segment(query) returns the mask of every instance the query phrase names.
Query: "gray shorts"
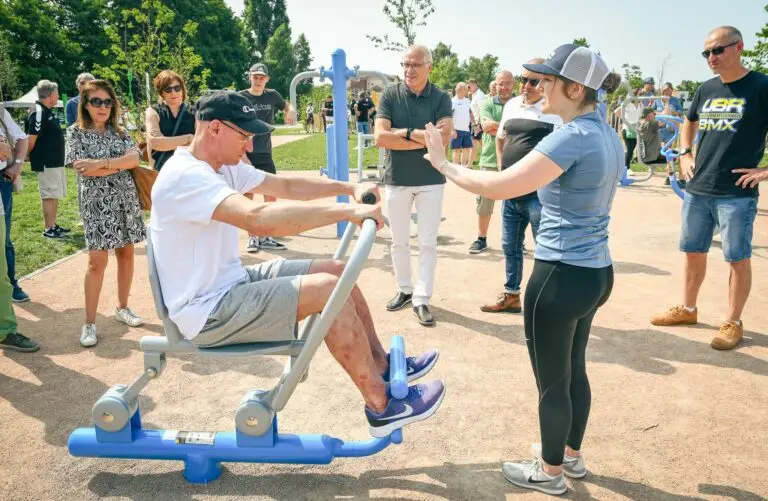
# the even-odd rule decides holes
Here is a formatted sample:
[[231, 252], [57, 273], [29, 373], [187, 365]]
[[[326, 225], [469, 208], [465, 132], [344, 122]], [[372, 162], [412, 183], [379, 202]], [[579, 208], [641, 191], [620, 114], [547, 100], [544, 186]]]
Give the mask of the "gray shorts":
[[[491, 199], [478, 195], [476, 199], [477, 205], [476, 211], [479, 216], [492, 216], [494, 207], [495, 200]], [[493, 167], [487, 166], [480, 166], [480, 170], [485, 171], [491, 171], [498, 172], [498, 168], [494, 166]]]
[[222, 298], [212, 312], [201, 332], [190, 341], [198, 347], [215, 347], [234, 344], [281, 341], [289, 341], [295, 339], [297, 331], [297, 314], [301, 277], [309, 272], [312, 260], [290, 260], [279, 259], [244, 268], [248, 274], [248, 279], [234, 285]]

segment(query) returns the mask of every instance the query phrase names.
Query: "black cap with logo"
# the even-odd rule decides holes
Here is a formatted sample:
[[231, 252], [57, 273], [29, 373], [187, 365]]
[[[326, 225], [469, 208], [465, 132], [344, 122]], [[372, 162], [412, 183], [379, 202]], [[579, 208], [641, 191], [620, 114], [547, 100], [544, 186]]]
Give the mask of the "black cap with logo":
[[262, 75], [269, 76], [268, 70], [266, 66], [262, 63], [257, 63], [253, 65], [252, 65], [249, 71], [250, 74], [258, 74]]
[[259, 119], [253, 106], [247, 98], [234, 91], [219, 91], [203, 97], [196, 104], [196, 119], [202, 121], [222, 120], [230, 122], [247, 132], [257, 135], [270, 134], [275, 128]]

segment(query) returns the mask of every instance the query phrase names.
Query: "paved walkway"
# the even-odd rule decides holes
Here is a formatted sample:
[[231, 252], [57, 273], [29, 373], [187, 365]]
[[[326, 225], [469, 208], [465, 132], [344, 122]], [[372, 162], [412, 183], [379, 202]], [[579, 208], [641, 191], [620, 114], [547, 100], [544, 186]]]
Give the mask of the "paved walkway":
[[[182, 500], [267, 499], [271, 500], [402, 499], [465, 501], [545, 498], [516, 488], [501, 478], [501, 460], [527, 457], [530, 443], [538, 440], [535, 386], [529, 365], [520, 315], [482, 314], [477, 306], [494, 298], [503, 282], [503, 259], [499, 247], [498, 206], [492, 225], [490, 252], [472, 257], [465, 252], [475, 235], [474, 197], [449, 185], [446, 194], [446, 220], [441, 228], [436, 292], [432, 302], [438, 323], [432, 330], [419, 327], [409, 310], [388, 314], [383, 307], [394, 290], [387, 230], [382, 231], [359, 283], [367, 297], [380, 335], [404, 334], [411, 354], [432, 346], [441, 349], [441, 358], [432, 375], [446, 380], [448, 392], [442, 407], [431, 420], [406, 428], [404, 443], [373, 457], [340, 460], [326, 466], [225, 464], [223, 477], [207, 487], [187, 485], [178, 462], [73, 458], [66, 451], [67, 436], [75, 427], [90, 426], [90, 406], [113, 384], [129, 382], [141, 372], [142, 358], [136, 342], [143, 336], [161, 333], [148, 288], [144, 248], [138, 248], [132, 306], [148, 323], [134, 330], [114, 321], [115, 281], [114, 260], [108, 268], [97, 321], [101, 338], [98, 347], [85, 350], [77, 344], [83, 314], [82, 283], [87, 257], [81, 254], [24, 282], [34, 301], [17, 307], [21, 331], [42, 342], [42, 351], [34, 354], [0, 353], [0, 500], [83, 500], [87, 499]], [[768, 205], [763, 198], [756, 226], [753, 291], [745, 315], [746, 339], [738, 351], [714, 352], [707, 343], [725, 311], [728, 274], [717, 243], [709, 257], [709, 274], [700, 298], [701, 325], [684, 328], [655, 328], [646, 321], [651, 314], [680, 298], [681, 257], [677, 250], [680, 200], [656, 178], [651, 184], [619, 190], [611, 224], [611, 246], [616, 268], [616, 284], [612, 298], [597, 316], [589, 348], [593, 408], [584, 448], [590, 473], [584, 480], [570, 482], [569, 499], [698, 500], [756, 500], [768, 497], [768, 427], [768, 218]], [[232, 430], [234, 410], [247, 388], [271, 387], [282, 370], [283, 358], [264, 358], [232, 362], [188, 356], [169, 356], [166, 373], [144, 391], [141, 402], [145, 427], [196, 431]], [[361, 440], [367, 436], [360, 395], [323, 347], [311, 366], [310, 379], [298, 389], [280, 420], [282, 431], [327, 434]], [[337, 244], [332, 227], [284, 240], [289, 249], [282, 257], [329, 257]], [[247, 264], [274, 257], [264, 253], [242, 256]]]

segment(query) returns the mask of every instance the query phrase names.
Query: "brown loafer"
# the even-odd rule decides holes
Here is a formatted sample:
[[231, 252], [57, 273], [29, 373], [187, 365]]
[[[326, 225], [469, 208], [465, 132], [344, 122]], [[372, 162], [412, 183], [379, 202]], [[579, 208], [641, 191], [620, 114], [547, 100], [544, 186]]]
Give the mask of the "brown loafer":
[[495, 313], [503, 312], [510, 313], [520, 313], [522, 309], [521, 307], [520, 294], [513, 294], [502, 292], [497, 298], [495, 303], [484, 305], [480, 307], [481, 311]]

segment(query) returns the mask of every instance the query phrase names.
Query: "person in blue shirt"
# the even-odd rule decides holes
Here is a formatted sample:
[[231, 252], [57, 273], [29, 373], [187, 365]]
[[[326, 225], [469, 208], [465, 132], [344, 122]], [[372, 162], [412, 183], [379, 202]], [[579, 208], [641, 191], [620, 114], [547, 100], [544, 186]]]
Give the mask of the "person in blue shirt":
[[78, 115], [78, 110], [80, 99], [79, 93], [80, 93], [84, 84], [95, 79], [95, 77], [90, 73], [81, 73], [76, 79], [76, 86], [79, 94], [68, 100], [65, 106], [65, 114], [66, 126], [69, 127], [77, 121]]
[[556, 49], [552, 57], [542, 64], [524, 64], [527, 70], [544, 75], [539, 85], [544, 95], [542, 112], [559, 115], [565, 123], [542, 139], [530, 153], [501, 173], [475, 171], [447, 161], [438, 129], [428, 124], [428, 157], [432, 166], [463, 189], [496, 200], [509, 199], [537, 190], [542, 207], [540, 224], [536, 239], [534, 268], [526, 289], [523, 309], [526, 341], [539, 392], [538, 402], [541, 443], [532, 447], [534, 462], [503, 462], [502, 471], [506, 479], [515, 485], [552, 494], [563, 494], [567, 490], [562, 474], [578, 479], [587, 474], [580, 450], [590, 410], [591, 396], [585, 365], [585, 352], [594, 316], [610, 295], [613, 284], [613, 268], [608, 243], [608, 227], [612, 204], [624, 167], [624, 152], [618, 136], [596, 111], [598, 90], [615, 91], [622, 78], [611, 71], [601, 57], [587, 48], [568, 44]]

